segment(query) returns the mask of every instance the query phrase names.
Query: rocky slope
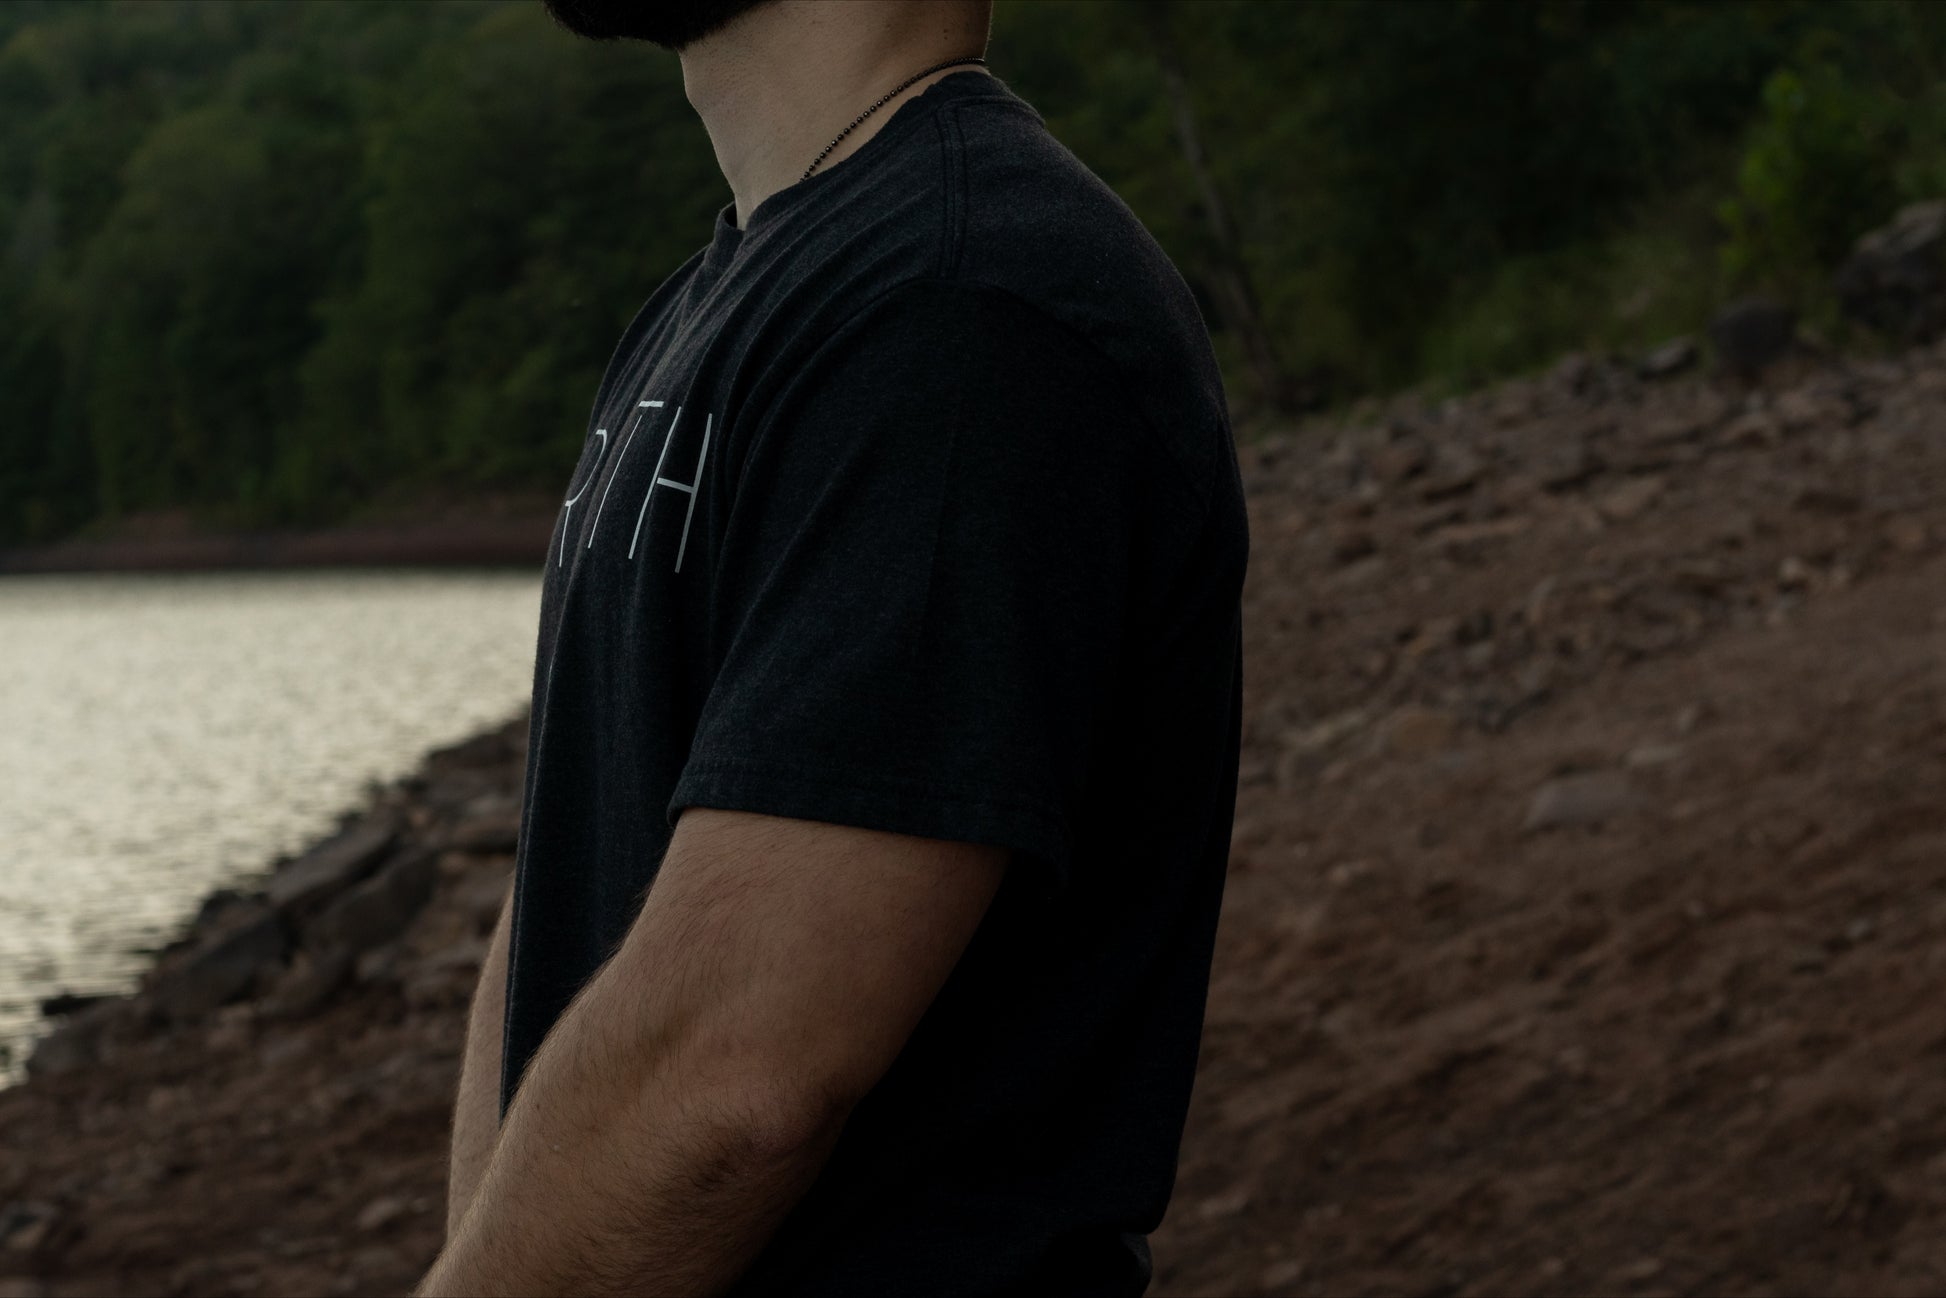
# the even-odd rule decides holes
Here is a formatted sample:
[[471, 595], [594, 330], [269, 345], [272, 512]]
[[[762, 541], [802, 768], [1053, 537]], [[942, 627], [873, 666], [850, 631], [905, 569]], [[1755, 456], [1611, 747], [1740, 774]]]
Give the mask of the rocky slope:
[[42, 1042], [28, 1061], [29, 1081], [0, 1095], [0, 1295], [404, 1292], [437, 1252], [444, 1229], [444, 1160], [467, 1007], [492, 927], [510, 884], [526, 726], [524, 720], [432, 755], [420, 773], [383, 791], [334, 837], [273, 872], [261, 896], [214, 893], [177, 942], [160, 956], [136, 995], [83, 1006]]
[[[1936, 1014], [1946, 950], [1946, 348], [1880, 361], [1793, 361], [1752, 388], [1702, 376], [1652, 382], [1593, 358], [1435, 408], [1400, 400], [1352, 424], [1274, 437], [1243, 451], [1254, 538], [1246, 598], [1246, 734], [1232, 864], [1197, 1089], [1171, 1215], [1155, 1238], [1159, 1293], [1940, 1292], [1946, 1284], [1946, 1031]], [[406, 1290], [440, 1246], [446, 1129], [471, 981], [508, 874], [520, 726], [437, 758], [338, 841], [283, 872], [269, 899], [215, 905], [133, 1001], [84, 1010], [1, 1105], [0, 1293], [362, 1293]]]

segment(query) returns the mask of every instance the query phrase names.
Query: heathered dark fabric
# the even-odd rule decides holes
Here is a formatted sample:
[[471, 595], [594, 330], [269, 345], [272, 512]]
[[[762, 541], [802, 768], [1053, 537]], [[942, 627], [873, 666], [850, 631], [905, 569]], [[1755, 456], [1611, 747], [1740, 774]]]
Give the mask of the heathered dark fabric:
[[504, 1033], [503, 1115], [527, 1063], [572, 997], [617, 946], [645, 897], [684, 806], [737, 809], [1013, 848], [1015, 861], [970, 946], [888, 1074], [853, 1112], [827, 1166], [735, 1288], [736, 1295], [1142, 1294], [1152, 1276], [1147, 1241], [1170, 1197], [1196, 1058], [1234, 809], [1241, 712], [1240, 590], [1249, 547], [1244, 502], [1219, 372], [1192, 293], [1128, 208], [1048, 132], [1039, 114], [999, 79], [970, 70], [945, 77], [903, 104], [852, 156], [761, 202], [743, 230], [725, 205], [709, 243], [659, 287], [624, 334], [603, 381], [546, 561]]

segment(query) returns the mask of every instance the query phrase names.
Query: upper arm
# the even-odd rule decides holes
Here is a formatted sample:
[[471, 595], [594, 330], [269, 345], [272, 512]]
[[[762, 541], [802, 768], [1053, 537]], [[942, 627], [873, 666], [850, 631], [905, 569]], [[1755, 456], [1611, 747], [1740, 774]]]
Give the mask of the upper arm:
[[643, 1008], [642, 1027], [689, 1072], [688, 1083], [728, 1089], [739, 1101], [787, 1110], [784, 1119], [833, 1117], [852, 1106], [889, 1067], [964, 950], [999, 886], [1009, 855], [1008, 849], [756, 813], [692, 806], [682, 812], [653, 886], [616, 957]]

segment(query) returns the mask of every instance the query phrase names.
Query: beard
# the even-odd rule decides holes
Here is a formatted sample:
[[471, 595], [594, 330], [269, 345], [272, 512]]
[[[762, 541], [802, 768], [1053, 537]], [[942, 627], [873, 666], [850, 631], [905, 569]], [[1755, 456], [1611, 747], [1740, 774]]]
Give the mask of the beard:
[[675, 52], [729, 24], [735, 17], [767, 0], [544, 0], [544, 7], [557, 24], [577, 35], [594, 40], [642, 39]]

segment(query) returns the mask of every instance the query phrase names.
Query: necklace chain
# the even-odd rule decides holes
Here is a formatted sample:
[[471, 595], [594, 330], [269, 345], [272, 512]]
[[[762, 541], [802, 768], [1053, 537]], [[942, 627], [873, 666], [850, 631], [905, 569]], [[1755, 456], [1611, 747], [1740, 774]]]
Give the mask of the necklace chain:
[[925, 69], [909, 78], [875, 102], [856, 118], [827, 145], [806, 169], [799, 180], [808, 179], [825, 157], [856, 127], [868, 116], [904, 90], [922, 78], [947, 67], [965, 63], [977, 63], [983, 65], [987, 62], [984, 57], [970, 56], [946, 61]]

